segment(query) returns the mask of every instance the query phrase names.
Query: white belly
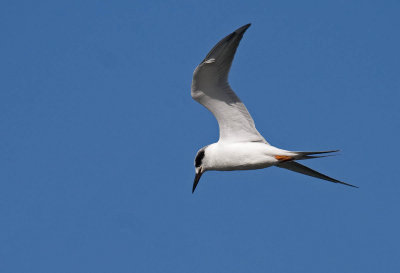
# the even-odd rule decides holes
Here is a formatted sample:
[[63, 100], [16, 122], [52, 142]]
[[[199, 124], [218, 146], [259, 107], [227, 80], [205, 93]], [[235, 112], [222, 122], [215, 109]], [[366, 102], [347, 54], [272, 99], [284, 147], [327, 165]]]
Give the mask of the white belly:
[[249, 142], [247, 143], [216, 143], [207, 147], [207, 152], [210, 156], [206, 168], [208, 170], [230, 171], [233, 170], [248, 170], [266, 168], [274, 165], [278, 163], [278, 160], [273, 156], [288, 152], [263, 143], [253, 142]]

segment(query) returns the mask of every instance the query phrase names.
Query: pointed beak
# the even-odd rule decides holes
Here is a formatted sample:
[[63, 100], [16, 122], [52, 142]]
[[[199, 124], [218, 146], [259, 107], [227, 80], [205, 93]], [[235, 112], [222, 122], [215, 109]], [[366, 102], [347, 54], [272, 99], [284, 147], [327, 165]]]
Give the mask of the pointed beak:
[[192, 190], [192, 194], [193, 194], [201, 177], [203, 173], [202, 168], [199, 168], [199, 170], [196, 174], [196, 176], [195, 176]]

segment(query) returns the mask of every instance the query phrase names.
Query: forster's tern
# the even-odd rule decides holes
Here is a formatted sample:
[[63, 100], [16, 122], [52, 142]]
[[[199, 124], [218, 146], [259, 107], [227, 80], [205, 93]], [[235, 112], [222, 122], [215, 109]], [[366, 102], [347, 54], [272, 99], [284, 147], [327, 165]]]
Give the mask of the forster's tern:
[[196, 173], [192, 189], [193, 193], [203, 173], [210, 170], [226, 171], [260, 169], [275, 166], [321, 179], [354, 187], [356, 186], [336, 180], [300, 164], [296, 160], [324, 157], [322, 154], [337, 152], [337, 150], [331, 151], [304, 152], [283, 150], [270, 145], [257, 130], [253, 120], [245, 106], [231, 88], [228, 82], [228, 75], [235, 53], [244, 33], [251, 25], [246, 24], [224, 38], [212, 48], [205, 58], [197, 67], [194, 72], [191, 88], [191, 97], [212, 112], [218, 122], [220, 135], [218, 142], [201, 148], [197, 153], [195, 160], [195, 169]]

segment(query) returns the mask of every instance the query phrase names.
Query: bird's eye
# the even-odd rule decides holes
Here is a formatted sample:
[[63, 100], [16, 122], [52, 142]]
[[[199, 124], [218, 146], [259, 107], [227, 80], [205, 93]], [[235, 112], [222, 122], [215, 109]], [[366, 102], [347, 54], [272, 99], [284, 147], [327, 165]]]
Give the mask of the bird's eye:
[[200, 150], [196, 156], [195, 161], [195, 167], [200, 167], [202, 163], [202, 159], [203, 159], [205, 154], [203, 149], [202, 151], [201, 149], [201, 152]]

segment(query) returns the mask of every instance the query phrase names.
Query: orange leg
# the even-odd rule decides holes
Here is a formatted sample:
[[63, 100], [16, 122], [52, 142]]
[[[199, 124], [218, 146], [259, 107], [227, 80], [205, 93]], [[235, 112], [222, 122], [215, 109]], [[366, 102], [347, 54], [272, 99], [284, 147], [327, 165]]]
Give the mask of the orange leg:
[[280, 161], [285, 162], [283, 161], [288, 161], [293, 160], [293, 157], [289, 156], [280, 155], [276, 155], [275, 158]]

